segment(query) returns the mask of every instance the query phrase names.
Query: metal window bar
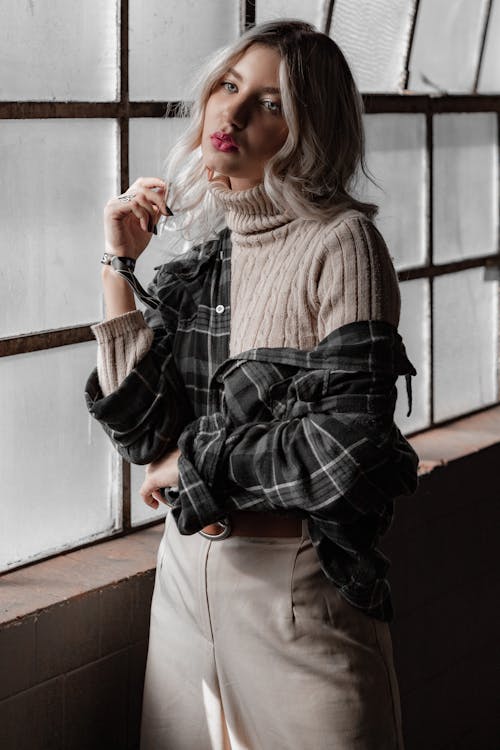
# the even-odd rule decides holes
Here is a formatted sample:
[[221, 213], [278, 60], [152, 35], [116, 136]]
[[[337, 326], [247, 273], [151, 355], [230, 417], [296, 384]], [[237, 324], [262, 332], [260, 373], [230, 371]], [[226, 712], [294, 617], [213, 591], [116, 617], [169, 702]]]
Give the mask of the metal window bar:
[[476, 93], [478, 85], [485, 46], [487, 33], [492, 9], [493, 0], [489, 0], [485, 15], [484, 25], [482, 38], [480, 48], [475, 78], [473, 88], [473, 92]]
[[[129, 122], [130, 116], [129, 99], [129, 0], [121, 0], [120, 9], [120, 53], [119, 62], [120, 90], [119, 95], [121, 111], [119, 118], [119, 131], [120, 143], [119, 147], [120, 159], [120, 189], [122, 193], [128, 188], [129, 182]], [[121, 475], [122, 505], [122, 530], [126, 532], [132, 529], [131, 490], [131, 465], [120, 456], [117, 456], [118, 468]]]
[[405, 91], [408, 87], [409, 75], [410, 72], [409, 65], [414, 38], [417, 18], [419, 10], [420, 0], [415, 0], [414, 4], [413, 13], [411, 20], [411, 30], [409, 35], [408, 46], [406, 54], [405, 63], [405, 74], [404, 87]]

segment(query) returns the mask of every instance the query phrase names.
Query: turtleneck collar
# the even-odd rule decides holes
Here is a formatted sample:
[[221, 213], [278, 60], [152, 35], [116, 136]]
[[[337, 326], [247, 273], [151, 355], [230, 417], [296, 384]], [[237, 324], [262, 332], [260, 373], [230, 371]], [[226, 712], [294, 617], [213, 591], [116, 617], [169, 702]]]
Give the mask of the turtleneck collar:
[[214, 181], [207, 186], [217, 202], [223, 206], [225, 213], [227, 226], [231, 231], [241, 235], [254, 235], [276, 229], [290, 223], [293, 217], [279, 211], [273, 204], [264, 189], [263, 182], [249, 189], [238, 191], [233, 190], [220, 181]]

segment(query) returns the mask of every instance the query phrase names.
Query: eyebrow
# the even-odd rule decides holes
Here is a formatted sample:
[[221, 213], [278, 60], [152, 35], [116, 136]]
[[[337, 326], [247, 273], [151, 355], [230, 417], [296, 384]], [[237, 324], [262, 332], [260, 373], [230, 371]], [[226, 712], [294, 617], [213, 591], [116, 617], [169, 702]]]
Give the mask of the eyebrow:
[[[261, 89], [264, 93], [279, 94], [281, 93], [279, 88], [266, 86]], [[243, 81], [242, 76], [233, 68], [229, 68], [226, 72], [226, 74], [230, 74], [234, 77], [239, 81]]]

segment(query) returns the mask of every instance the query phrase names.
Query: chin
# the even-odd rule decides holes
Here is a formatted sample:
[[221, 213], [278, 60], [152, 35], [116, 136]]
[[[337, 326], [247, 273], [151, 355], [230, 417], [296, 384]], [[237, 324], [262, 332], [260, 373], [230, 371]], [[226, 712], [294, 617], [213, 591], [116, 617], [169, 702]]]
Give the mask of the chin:
[[203, 163], [206, 168], [212, 169], [216, 172], [222, 172], [227, 173], [227, 163], [224, 162], [224, 158], [222, 160], [216, 151], [215, 154], [213, 149], [211, 146], [207, 148], [202, 147], [202, 157]]

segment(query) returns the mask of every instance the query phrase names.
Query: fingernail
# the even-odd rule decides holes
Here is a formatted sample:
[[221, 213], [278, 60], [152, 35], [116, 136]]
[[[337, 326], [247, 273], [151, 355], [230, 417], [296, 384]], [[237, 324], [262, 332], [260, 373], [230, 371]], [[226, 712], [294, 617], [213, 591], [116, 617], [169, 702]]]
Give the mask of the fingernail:
[[172, 211], [169, 206], [165, 202], [165, 206], [167, 214], [167, 215], [172, 216], [174, 215]]

